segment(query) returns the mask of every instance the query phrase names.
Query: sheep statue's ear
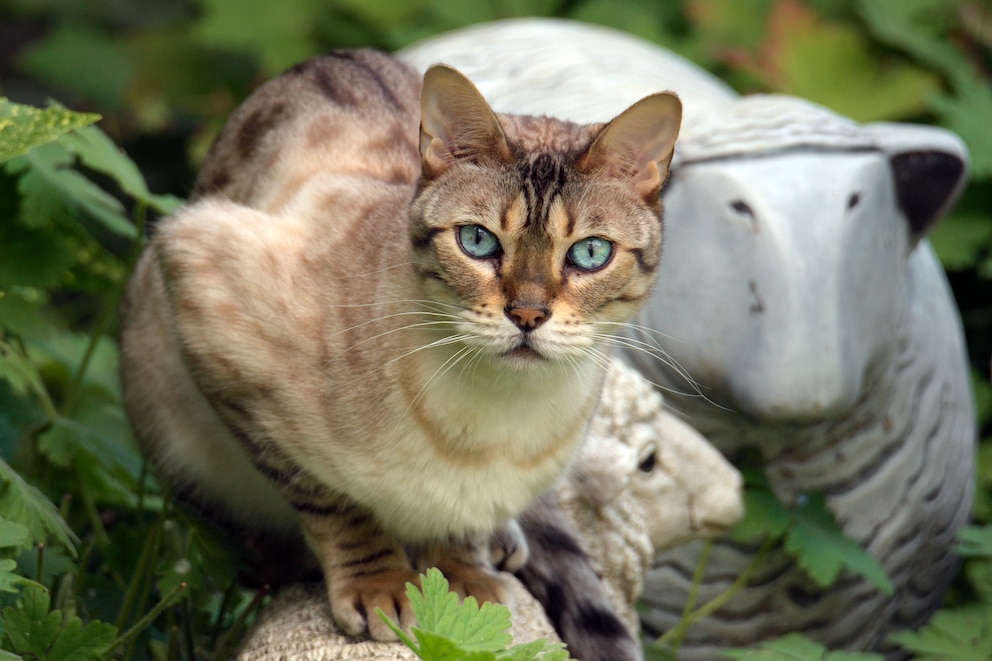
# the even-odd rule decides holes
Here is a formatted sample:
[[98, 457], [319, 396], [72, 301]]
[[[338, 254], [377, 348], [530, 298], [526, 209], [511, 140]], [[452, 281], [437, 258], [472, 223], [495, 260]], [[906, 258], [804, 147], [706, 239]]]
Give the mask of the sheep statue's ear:
[[888, 157], [894, 178], [898, 204], [910, 226], [914, 246], [954, 204], [964, 187], [967, 178], [968, 151], [961, 139], [952, 132], [936, 127], [921, 125], [893, 123], [872, 123], [864, 126], [876, 144]]

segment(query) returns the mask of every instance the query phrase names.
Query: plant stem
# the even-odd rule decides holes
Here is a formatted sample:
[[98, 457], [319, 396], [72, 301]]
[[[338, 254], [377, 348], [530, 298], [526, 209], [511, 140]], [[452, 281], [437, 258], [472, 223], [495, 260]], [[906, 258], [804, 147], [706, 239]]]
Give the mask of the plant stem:
[[143, 588], [146, 582], [151, 579], [150, 575], [153, 571], [152, 562], [152, 557], [158, 547], [158, 541], [161, 536], [165, 514], [165, 510], [162, 511], [145, 542], [139, 561], [129, 582], [127, 591], [116, 623], [117, 629], [122, 629], [126, 624], [139, 593]]
[[227, 658], [227, 651], [232, 642], [234, 641], [250, 615], [259, 608], [262, 602], [270, 591], [270, 586], [266, 584], [258, 591], [250, 603], [242, 612], [235, 621], [230, 629], [226, 632], [218, 645], [214, 650], [212, 656], [215, 659], [223, 659]]
[[733, 583], [725, 590], [709, 601], [690, 613], [683, 616], [677, 625], [657, 639], [655, 644], [659, 646], [669, 645], [676, 649], [681, 642], [690, 626], [720, 609], [725, 605], [746, 586], [756, 571], [764, 561], [770, 551], [780, 539], [776, 537], [766, 537], [749, 563]]
[[[711, 538], [705, 541], [700, 551], [693, 577], [682, 611], [680, 622], [684, 622], [688, 620], [696, 604], [708, 561], [709, 556], [713, 545], [713, 539]], [[686, 629], [680, 629], [676, 626], [676, 630], [680, 632], [672, 636], [669, 642], [669, 645], [673, 653], [677, 651], [681, 644]]]
[[180, 583], [173, 588], [155, 607], [136, 622], [127, 632], [122, 635], [104, 651], [104, 656], [113, 650], [128, 644], [149, 625], [167, 608], [174, 604], [182, 595], [186, 588], [186, 583]]

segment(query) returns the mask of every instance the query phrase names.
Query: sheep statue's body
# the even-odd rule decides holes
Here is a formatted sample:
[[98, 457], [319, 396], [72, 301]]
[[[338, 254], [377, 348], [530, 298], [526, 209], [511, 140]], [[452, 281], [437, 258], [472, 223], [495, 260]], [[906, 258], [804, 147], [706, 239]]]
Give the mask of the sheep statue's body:
[[[848, 574], [829, 590], [819, 590], [783, 556], [772, 556], [753, 583], [729, 605], [689, 630], [680, 658], [713, 660], [716, 648], [747, 645], [798, 630], [837, 648], [878, 649], [891, 629], [920, 624], [937, 606], [956, 568], [950, 546], [970, 507], [976, 429], [960, 321], [944, 276], [924, 234], [955, 199], [964, 179], [968, 154], [958, 138], [937, 128], [892, 124], [860, 125], [800, 99], [776, 96], [739, 97], [714, 78], [664, 50], [628, 36], [579, 24], [531, 19], [486, 25], [431, 39], [405, 51], [405, 57], [420, 68], [433, 61], [449, 62], [471, 77], [497, 111], [554, 114], [578, 121], [605, 121], [642, 94], [670, 88], [683, 96], [685, 114], [670, 181], [665, 189], [665, 248], [658, 285], [633, 337], [625, 357], [654, 382], [670, 390], [667, 401], [721, 449], [730, 454], [746, 446], [759, 447], [772, 489], [787, 503], [807, 491], [820, 490], [845, 531], [883, 564], [897, 590], [891, 598]], [[659, 555], [645, 585], [643, 623], [649, 634], [665, 631], [679, 619], [699, 549], [689, 546]], [[713, 548], [700, 599], [711, 597], [732, 582], [748, 561], [747, 553], [724, 540]]]

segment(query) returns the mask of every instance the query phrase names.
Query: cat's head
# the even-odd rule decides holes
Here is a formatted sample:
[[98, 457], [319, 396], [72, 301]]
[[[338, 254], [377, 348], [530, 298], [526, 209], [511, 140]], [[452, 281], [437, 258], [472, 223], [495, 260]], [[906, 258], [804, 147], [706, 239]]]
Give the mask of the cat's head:
[[421, 97], [421, 136], [422, 174], [411, 210], [411, 237], [417, 270], [426, 296], [457, 316], [454, 328], [464, 343], [520, 366], [547, 360], [568, 361], [587, 353], [634, 313], [650, 292], [660, 256], [662, 229], [659, 191], [666, 179], [681, 118], [681, 105], [675, 94], [661, 93], [644, 98], [607, 124], [582, 126], [547, 118], [495, 115], [474, 85], [454, 69], [438, 65], [426, 72]]

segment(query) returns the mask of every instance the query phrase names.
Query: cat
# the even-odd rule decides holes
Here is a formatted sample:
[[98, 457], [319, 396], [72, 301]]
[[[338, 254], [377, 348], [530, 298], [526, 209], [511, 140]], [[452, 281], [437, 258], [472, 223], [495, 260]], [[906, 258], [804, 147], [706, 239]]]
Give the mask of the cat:
[[[338, 51], [303, 62], [259, 88], [232, 114], [207, 156], [188, 206], [158, 224], [132, 275], [121, 308], [121, 375], [126, 410], [139, 443], [174, 490], [220, 519], [276, 540], [302, 534], [323, 571], [334, 621], [347, 634], [396, 639], [374, 613], [377, 607], [406, 628], [413, 624], [404, 586], [428, 566], [439, 566], [456, 592], [490, 602], [504, 599], [503, 580], [491, 564], [492, 540], [515, 540], [509, 570], [526, 563], [527, 549], [513, 518], [522, 513], [525, 533], [541, 536], [540, 511], [554, 512], [543, 493], [568, 468], [595, 406], [605, 373], [607, 335], [636, 311], [651, 289], [661, 250], [662, 220], [659, 191], [667, 176], [681, 117], [681, 104], [671, 92], [647, 96], [607, 124], [581, 126], [545, 117], [497, 115], [469, 80], [452, 68], [436, 64], [422, 78], [404, 63], [374, 50]], [[567, 557], [570, 548], [564, 532], [534, 549]], [[600, 648], [597, 658], [635, 658]]]

